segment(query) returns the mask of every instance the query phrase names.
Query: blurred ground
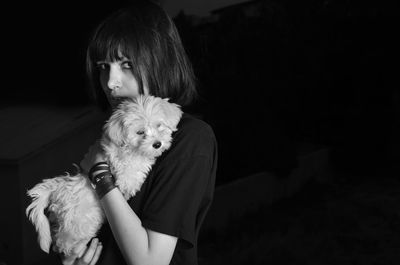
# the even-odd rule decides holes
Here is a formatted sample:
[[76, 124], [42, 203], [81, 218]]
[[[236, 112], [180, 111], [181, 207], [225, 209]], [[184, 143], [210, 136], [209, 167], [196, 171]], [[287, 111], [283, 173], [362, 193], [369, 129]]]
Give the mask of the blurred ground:
[[349, 176], [337, 176], [335, 184], [320, 184], [313, 180], [304, 186], [302, 190], [291, 198], [282, 200], [268, 206], [261, 206], [258, 210], [248, 213], [241, 219], [227, 225], [227, 230], [207, 235], [199, 244], [200, 265], [229, 264], [270, 264], [277, 265], [281, 264], [340, 265], [352, 264], [373, 265], [383, 265], [400, 264], [400, 180], [383, 172], [379, 179], [375, 177], [364, 178]]

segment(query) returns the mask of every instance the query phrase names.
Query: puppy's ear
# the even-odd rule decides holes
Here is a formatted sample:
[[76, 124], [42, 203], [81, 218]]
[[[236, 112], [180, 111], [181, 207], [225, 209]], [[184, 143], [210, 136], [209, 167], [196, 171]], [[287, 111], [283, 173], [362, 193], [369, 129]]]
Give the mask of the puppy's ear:
[[114, 112], [110, 118], [104, 126], [104, 130], [103, 130], [106, 137], [110, 139], [113, 143], [119, 146], [123, 145], [125, 137], [126, 132], [125, 132], [123, 124], [123, 116], [121, 112], [117, 110], [118, 111]]
[[177, 130], [177, 126], [182, 116], [182, 111], [179, 105], [174, 103], [170, 103], [168, 98], [165, 98], [160, 100], [160, 107], [164, 115], [164, 119], [167, 125], [167, 126], [171, 128], [171, 130], [175, 131]]

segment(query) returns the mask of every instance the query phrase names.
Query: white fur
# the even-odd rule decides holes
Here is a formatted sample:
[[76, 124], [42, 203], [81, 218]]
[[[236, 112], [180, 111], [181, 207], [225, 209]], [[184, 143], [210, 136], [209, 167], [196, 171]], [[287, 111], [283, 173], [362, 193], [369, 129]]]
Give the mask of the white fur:
[[[167, 100], [152, 96], [141, 96], [136, 99], [128, 99], [122, 102], [113, 113], [105, 125], [101, 143], [105, 153], [112, 172], [116, 179], [116, 184], [127, 200], [136, 194], [140, 189], [157, 157], [170, 147], [172, 139], [172, 133], [177, 130], [177, 125], [181, 117], [182, 113], [178, 105], [171, 103]], [[44, 180], [26, 193], [32, 198], [32, 203], [26, 208], [26, 214], [35, 227], [38, 234], [38, 239], [41, 249], [48, 253], [52, 243], [55, 251], [69, 255], [76, 245], [82, 242], [87, 243], [91, 238], [95, 237], [105, 218], [103, 211], [91, 183], [85, 175], [79, 172], [74, 175], [67, 174]], [[160, 147], [156, 148], [152, 145], [160, 143]], [[48, 216], [44, 212], [47, 208]]]

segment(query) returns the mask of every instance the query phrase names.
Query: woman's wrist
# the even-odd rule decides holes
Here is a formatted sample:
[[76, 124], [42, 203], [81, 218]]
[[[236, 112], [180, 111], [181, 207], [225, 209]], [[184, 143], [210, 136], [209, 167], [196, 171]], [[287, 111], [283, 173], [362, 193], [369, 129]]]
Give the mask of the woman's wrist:
[[89, 170], [88, 172], [88, 176], [91, 182], [93, 183], [95, 182], [95, 178], [99, 173], [106, 172], [110, 172], [110, 170], [109, 166], [107, 162], [102, 161], [102, 162], [95, 163]]
[[88, 177], [94, 186], [96, 192], [100, 200], [101, 199], [107, 194], [107, 193], [115, 188], [115, 180], [113, 176], [107, 163], [105, 162], [99, 162], [92, 166], [92, 167], [89, 171]]
[[100, 180], [96, 185], [95, 183], [95, 190], [97, 194], [99, 199], [101, 199], [109, 192], [115, 188], [116, 188], [115, 183], [114, 177], [110, 174]]

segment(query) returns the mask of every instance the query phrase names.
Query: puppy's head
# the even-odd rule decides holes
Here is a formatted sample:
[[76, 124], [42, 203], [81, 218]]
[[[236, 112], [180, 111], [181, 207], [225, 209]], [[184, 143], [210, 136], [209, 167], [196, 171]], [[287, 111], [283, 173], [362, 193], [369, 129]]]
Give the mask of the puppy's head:
[[111, 141], [120, 146], [124, 146], [142, 154], [146, 156], [155, 157], [159, 156], [164, 151], [170, 147], [172, 139], [172, 133], [177, 130], [177, 126], [182, 115], [182, 111], [178, 105], [168, 102], [168, 99], [164, 99], [148, 95], [144, 95], [134, 99], [129, 99], [122, 102], [114, 112], [105, 127], [105, 132]]

